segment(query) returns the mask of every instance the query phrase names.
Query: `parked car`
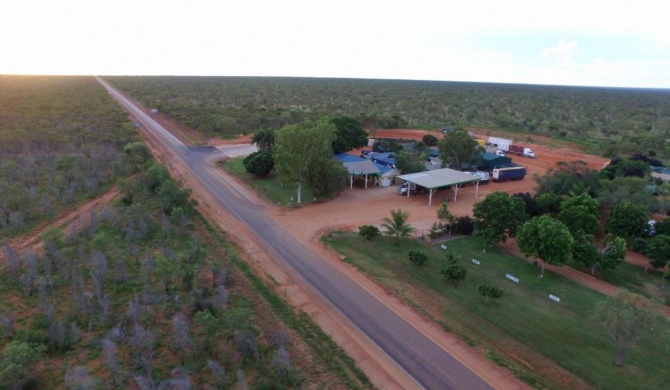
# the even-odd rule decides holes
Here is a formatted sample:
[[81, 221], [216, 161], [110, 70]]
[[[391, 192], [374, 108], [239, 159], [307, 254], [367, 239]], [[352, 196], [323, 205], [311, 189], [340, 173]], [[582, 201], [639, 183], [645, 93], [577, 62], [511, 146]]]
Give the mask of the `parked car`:
[[418, 193], [416, 194], [422, 194], [426, 192], [426, 188], [421, 186], [417, 186], [417, 185], [413, 183], [405, 182], [397, 189], [397, 193], [400, 195], [407, 195], [407, 192], [409, 188], [410, 194]]

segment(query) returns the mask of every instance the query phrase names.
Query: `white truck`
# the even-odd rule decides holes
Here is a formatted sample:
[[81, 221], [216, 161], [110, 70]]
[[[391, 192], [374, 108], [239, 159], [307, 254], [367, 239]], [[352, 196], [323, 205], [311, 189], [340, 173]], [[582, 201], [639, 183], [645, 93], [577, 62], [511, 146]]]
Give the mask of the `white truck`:
[[523, 157], [535, 158], [535, 154], [532, 149], [519, 145], [514, 145], [512, 140], [496, 137], [489, 137], [488, 142], [489, 145], [495, 145], [496, 149], [497, 149], [496, 154], [500, 155], [498, 151], [502, 151], [504, 156], [505, 153], [511, 153], [516, 154]]

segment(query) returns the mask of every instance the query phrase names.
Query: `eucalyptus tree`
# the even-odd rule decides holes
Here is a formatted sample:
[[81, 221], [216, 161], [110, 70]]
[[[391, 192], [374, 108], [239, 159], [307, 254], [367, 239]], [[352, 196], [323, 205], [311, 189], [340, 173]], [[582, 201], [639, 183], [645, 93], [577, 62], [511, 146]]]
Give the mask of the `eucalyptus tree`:
[[332, 145], [336, 137], [336, 127], [332, 123], [322, 120], [317, 122], [304, 122], [300, 124], [286, 126], [276, 131], [276, 140], [273, 155], [275, 159], [275, 169], [281, 181], [287, 184], [296, 185], [297, 204], [302, 204], [302, 187], [309, 182], [310, 174], [325, 164], [330, 164], [334, 161], [332, 151]]
[[570, 258], [574, 242], [572, 235], [566, 226], [561, 222], [548, 215], [538, 217], [534, 217], [523, 224], [519, 229], [517, 236], [517, 242], [522, 253], [528, 256], [542, 259], [541, 275], [544, 275], [545, 263], [560, 266], [564, 265]]

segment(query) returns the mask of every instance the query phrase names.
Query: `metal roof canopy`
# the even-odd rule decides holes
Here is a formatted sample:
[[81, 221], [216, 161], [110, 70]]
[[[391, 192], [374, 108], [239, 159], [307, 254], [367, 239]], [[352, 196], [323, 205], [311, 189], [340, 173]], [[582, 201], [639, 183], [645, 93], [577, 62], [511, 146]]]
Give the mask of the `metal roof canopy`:
[[[454, 201], [456, 201], [459, 186], [466, 183], [475, 182], [476, 186], [475, 193], [475, 198], [477, 198], [479, 181], [479, 178], [471, 174], [447, 168], [404, 175], [399, 175], [398, 178], [403, 180], [429, 189], [429, 207], [432, 203], [432, 196], [439, 188], [451, 186], [454, 191]], [[411, 192], [407, 191], [408, 198]]]
[[343, 164], [349, 172], [350, 176], [350, 188], [353, 188], [353, 176], [365, 176], [365, 189], [367, 186], [368, 176], [379, 176], [381, 173], [380, 169], [372, 162], [368, 160], [362, 160], [364, 161], [349, 162]]

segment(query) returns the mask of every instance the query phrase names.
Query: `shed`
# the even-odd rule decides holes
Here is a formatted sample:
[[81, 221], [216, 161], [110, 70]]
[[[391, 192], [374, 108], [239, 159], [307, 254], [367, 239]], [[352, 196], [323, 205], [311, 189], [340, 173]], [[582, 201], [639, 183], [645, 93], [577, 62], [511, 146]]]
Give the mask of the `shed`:
[[[459, 171], [448, 168], [436, 169], [438, 170], [427, 171], [398, 176], [398, 178], [403, 180], [429, 189], [429, 207], [432, 203], [432, 199], [434, 192], [441, 188], [450, 187], [454, 190], [454, 202], [457, 198], [458, 188], [464, 184], [474, 182], [476, 186], [475, 193], [475, 199], [478, 193], [478, 186], [480, 178], [469, 173]], [[409, 197], [410, 193], [408, 190], [407, 196]]]
[[371, 160], [361, 157], [343, 153], [335, 156], [337, 160], [342, 162], [344, 167], [349, 171], [350, 179], [350, 188], [353, 188], [353, 180], [355, 176], [365, 177], [365, 186], [367, 189], [368, 178], [369, 176], [380, 178], [395, 178], [398, 174], [397, 169], [392, 166], [378, 164]]
[[495, 168], [508, 166], [512, 164], [512, 160], [510, 157], [500, 156], [493, 153], [488, 153], [484, 152], [486, 153], [482, 153], [482, 160], [481, 164], [478, 169], [490, 172]]
[[386, 153], [372, 153], [368, 154], [368, 158], [375, 163], [391, 167], [394, 167], [396, 162], [395, 158], [396, 154], [393, 152], [388, 152]]

